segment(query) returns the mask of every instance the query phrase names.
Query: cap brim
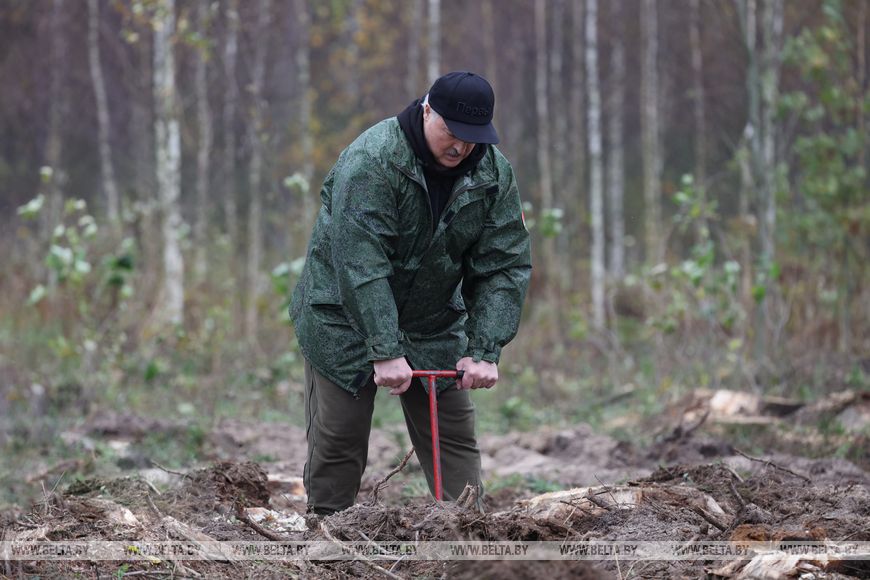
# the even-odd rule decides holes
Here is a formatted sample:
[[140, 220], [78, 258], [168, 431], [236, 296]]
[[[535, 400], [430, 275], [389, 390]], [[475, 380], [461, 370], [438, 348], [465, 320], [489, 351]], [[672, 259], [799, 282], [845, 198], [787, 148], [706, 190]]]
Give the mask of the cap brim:
[[468, 124], [452, 120], [442, 116], [443, 119], [453, 135], [465, 142], [479, 144], [495, 144], [499, 143], [499, 137], [492, 123], [481, 125]]

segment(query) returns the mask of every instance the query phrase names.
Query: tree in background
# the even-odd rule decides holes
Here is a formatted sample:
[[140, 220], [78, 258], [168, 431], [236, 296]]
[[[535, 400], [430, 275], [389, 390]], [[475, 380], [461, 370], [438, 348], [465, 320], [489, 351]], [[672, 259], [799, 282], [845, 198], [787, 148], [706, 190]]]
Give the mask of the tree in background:
[[120, 216], [120, 199], [111, 157], [110, 134], [111, 125], [105, 86], [100, 55], [100, 13], [98, 0], [88, 0], [88, 42], [89, 66], [97, 109], [98, 131], [98, 143], [100, 158], [100, 168], [102, 189], [105, 199], [107, 219], [117, 227]]
[[207, 2], [198, 2], [195, 9], [197, 32], [195, 75], [195, 96], [199, 137], [197, 145], [196, 168], [196, 209], [193, 228], [194, 258], [194, 277], [199, 283], [205, 279], [207, 272], [207, 245], [208, 216], [211, 164], [211, 155], [213, 144], [213, 118], [209, 101], [208, 64], [212, 52], [210, 41], [210, 18]]
[[616, 28], [611, 47], [609, 74], [608, 130], [607, 181], [607, 195], [610, 211], [610, 274], [614, 280], [621, 281], [625, 274], [625, 253], [624, 192], [625, 184], [624, 147], [624, 112], [626, 72], [624, 41], [624, 9], [622, 0], [613, 0], [609, 2], [611, 21]]
[[252, 345], [256, 343], [258, 328], [258, 302], [261, 278], [261, 260], [263, 244], [262, 219], [262, 176], [266, 142], [265, 128], [263, 119], [266, 107], [263, 97], [268, 41], [266, 31], [270, 20], [271, 0], [260, 0], [258, 5], [257, 22], [255, 32], [256, 44], [250, 86], [250, 101], [248, 125], [248, 137], [251, 149], [248, 173], [248, 192], [249, 198], [247, 228], [246, 281], [244, 328], [247, 341]]
[[156, 304], [155, 315], [159, 323], [181, 325], [184, 319], [184, 261], [180, 246], [181, 231], [183, 224], [179, 202], [181, 186], [181, 142], [179, 124], [179, 108], [175, 77], [175, 51], [174, 39], [176, 27], [175, 0], [160, 0], [156, 4], [154, 22], [154, 77], [156, 168], [160, 205], [162, 212], [163, 279], [160, 297]]
[[[866, 86], [865, 42], [867, 11], [866, 3], [859, 3], [856, 34], [850, 30], [842, 1], [826, 0], [823, 5], [824, 22], [818, 27], [806, 27], [787, 44], [787, 62], [799, 70], [803, 82], [801, 87], [782, 96], [784, 109], [799, 116], [800, 130], [793, 147], [791, 163], [798, 211], [787, 215], [793, 233], [790, 246], [805, 248], [806, 262], [824, 272], [816, 288], [807, 290], [819, 293], [820, 303], [834, 307], [838, 321], [837, 346], [843, 353], [853, 349], [852, 310], [861, 288], [866, 287], [868, 252], [866, 241], [870, 235], [870, 212], [868, 208], [868, 169], [866, 163], [867, 136], [864, 118], [870, 107]], [[801, 322], [811, 327], [820, 323], [812, 313], [801, 313]]]
[[592, 233], [591, 282], [593, 325], [598, 330], [605, 328], [605, 261], [602, 136], [601, 127], [601, 99], [599, 85], [597, 27], [597, 0], [586, 0], [586, 55], [588, 98], [588, 116], [590, 171], [590, 200]]
[[643, 188], [644, 196], [644, 224], [647, 261], [652, 264], [660, 263], [664, 256], [664, 249], [661, 231], [661, 183], [662, 169], [658, 61], [659, 55], [658, 28], [658, 0], [643, 0], [641, 13], [642, 31], [642, 52], [643, 58], [641, 68], [642, 99], [641, 103], [642, 113]]

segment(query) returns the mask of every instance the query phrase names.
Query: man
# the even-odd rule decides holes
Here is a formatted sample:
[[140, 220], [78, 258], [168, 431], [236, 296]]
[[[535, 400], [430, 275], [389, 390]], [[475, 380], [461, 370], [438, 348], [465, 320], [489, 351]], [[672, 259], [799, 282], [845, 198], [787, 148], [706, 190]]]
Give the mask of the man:
[[306, 360], [305, 410], [308, 453], [303, 477], [311, 513], [331, 514], [353, 505], [365, 467], [375, 394], [379, 385], [400, 398], [409, 434], [432, 491], [433, 487], [431, 436], [426, 389], [419, 380], [412, 381], [411, 369], [463, 369], [461, 381], [439, 381], [439, 425], [444, 499], [455, 499], [467, 484], [481, 486], [480, 457], [474, 433], [474, 409], [468, 390], [493, 387], [498, 379], [497, 365], [501, 349], [515, 335], [531, 270], [529, 236], [523, 221], [521, 204], [511, 165], [493, 145], [499, 141], [493, 124], [494, 94], [487, 80], [470, 72], [454, 72], [437, 79], [422, 102], [417, 100], [396, 117], [382, 121], [361, 134], [340, 156], [325, 180], [321, 192], [322, 205], [312, 233], [306, 263], [290, 306], [300, 348]]

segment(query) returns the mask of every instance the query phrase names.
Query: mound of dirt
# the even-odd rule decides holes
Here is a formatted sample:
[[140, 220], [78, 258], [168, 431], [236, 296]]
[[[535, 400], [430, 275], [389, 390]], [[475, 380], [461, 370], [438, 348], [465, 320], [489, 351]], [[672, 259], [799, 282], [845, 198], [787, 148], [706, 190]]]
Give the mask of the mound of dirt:
[[[304, 430], [286, 425], [226, 419], [207, 438], [204, 448], [215, 463], [205, 468], [177, 474], [157, 466], [141, 476], [78, 480], [62, 492], [48, 493], [28, 514], [20, 510], [0, 514], [5, 540], [226, 541], [308, 540], [329, 542], [504, 541], [667, 541], [826, 540], [870, 541], [870, 474], [840, 458], [809, 459], [782, 454], [752, 457], [700, 428], [711, 414], [701, 407], [673, 428], [663, 430], [652, 446], [644, 449], [597, 433], [588, 425], [480, 438], [484, 475], [502, 486], [485, 498], [486, 514], [462, 504], [433, 502], [411, 478], [419, 479], [419, 468], [412, 463], [378, 503], [366, 497], [403, 454], [403, 434], [374, 430], [370, 445], [370, 460], [358, 506], [325, 518], [307, 517], [308, 530], [272, 525], [276, 522], [300, 522], [306, 501], [298, 480], [306, 458]], [[291, 576], [326, 578], [370, 577], [388, 572], [400, 577], [508, 578], [549, 575], [555, 578], [626, 577], [615, 561], [585, 562], [551, 561], [398, 561], [382, 567], [363, 558], [353, 562], [291, 561], [213, 561], [126, 563], [128, 574], [221, 578]], [[805, 573], [841, 578], [870, 577], [865, 562], [780, 561], [774, 566], [759, 562], [700, 560], [634, 562], [628, 575], [639, 577], [795, 577]], [[92, 577], [116, 574], [123, 562], [16, 561], [5, 564], [9, 576]], [[119, 417], [109, 417], [80, 435], [136, 439], [149, 429], [177, 430], [177, 425], [129, 421], [130, 426], [121, 428]], [[559, 490], [537, 496], [532, 490]], [[155, 473], [171, 476], [157, 482]]]

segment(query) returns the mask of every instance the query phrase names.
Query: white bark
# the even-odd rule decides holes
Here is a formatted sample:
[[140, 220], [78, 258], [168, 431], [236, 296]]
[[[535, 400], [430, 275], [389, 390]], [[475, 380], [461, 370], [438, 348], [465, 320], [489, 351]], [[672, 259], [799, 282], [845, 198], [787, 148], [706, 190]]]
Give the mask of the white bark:
[[[554, 208], [552, 177], [552, 161], [550, 149], [552, 145], [550, 127], [549, 99], [548, 84], [547, 23], [546, 0], [535, 0], [535, 36], [536, 44], [535, 93], [535, 99], [537, 118], [537, 159], [539, 171], [540, 197], [539, 214]], [[555, 254], [555, 240], [551, 237], [545, 237], [542, 241], [543, 280], [550, 291], [556, 290], [552, 283], [556, 275]], [[551, 300], [555, 298], [551, 293]]]
[[662, 165], [660, 149], [658, 54], [657, 0], [643, 0], [641, 13], [643, 57], [642, 68], [642, 129], [646, 250], [648, 261], [658, 264], [663, 258], [663, 250], [660, 231], [661, 219], [661, 179]]
[[[359, 61], [360, 55], [358, 39], [360, 14], [364, 8], [363, 4], [363, 0], [353, 0], [352, 4], [346, 15], [345, 28], [347, 36], [348, 65], [347, 90], [350, 101], [354, 107], [360, 105], [360, 65]], [[305, 20], [307, 21], [307, 10], [304, 10], [306, 15]], [[309, 26], [305, 26], [306, 31]], [[307, 31], [305, 36], [307, 39]]]
[[548, 87], [546, 8], [546, 0], [535, 0], [535, 29], [536, 51], [535, 88], [535, 98], [537, 118], [537, 158], [540, 175], [541, 203], [540, 211], [551, 209], [553, 204], [551, 159], [549, 149], [551, 142], [549, 123], [550, 123]]
[[162, 295], [157, 307], [158, 317], [164, 323], [183, 324], [184, 307], [184, 266], [179, 244], [182, 222], [179, 205], [181, 148], [180, 143], [178, 100], [175, 79], [175, 50], [173, 45], [175, 30], [175, 0], [160, 0], [157, 5], [154, 40], [154, 79], [156, 152], [158, 192], [163, 215], [163, 276]]
[[109, 141], [110, 121], [105, 84], [101, 68], [101, 63], [99, 41], [99, 5], [98, 0], [88, 0], [88, 41], [90, 74], [97, 107], [98, 133], [98, 147], [100, 158], [101, 180], [103, 193], [105, 197], [107, 216], [108, 220], [114, 224], [119, 221], [120, 211], [120, 200], [111, 157], [111, 150]]
[[[571, 2], [572, 22], [571, 40], [572, 50], [572, 68], [569, 118], [570, 132], [569, 136], [570, 152], [566, 153], [570, 161], [566, 177], [571, 185], [566, 184], [566, 191], [571, 195], [571, 202], [568, 206], [569, 213], [574, 219], [569, 219], [565, 225], [571, 254], [578, 256], [585, 251], [586, 241], [580, 237], [585, 222], [586, 208], [586, 145], [587, 141], [585, 97], [586, 90], [585, 81], [586, 76], [584, 64], [585, 52], [585, 35], [583, 19], [583, 2], [577, 0]], [[573, 266], [566, 269], [566, 275], [570, 277], [579, 269]], [[569, 279], [568, 287], [575, 287], [574, 283]]]
[[[549, 55], [550, 75], [549, 92], [552, 103], [562, 102], [564, 94], [564, 78], [562, 53], [564, 34], [564, 0], [549, 0], [552, 7], [552, 14], [550, 19], [552, 28], [552, 49]], [[552, 181], [559, 186], [554, 191], [554, 195], [561, 190], [561, 186], [565, 181], [565, 160], [567, 133], [567, 125], [561, 115], [556, 119], [551, 119], [552, 127]], [[562, 199], [554, 201], [561, 206]]]
[[249, 137], [252, 150], [249, 169], [249, 193], [247, 269], [246, 276], [247, 286], [245, 310], [245, 332], [247, 340], [251, 345], [255, 341], [258, 329], [258, 318], [257, 307], [260, 283], [260, 266], [262, 250], [262, 194], [261, 190], [264, 151], [265, 145], [262, 96], [265, 73], [267, 43], [265, 37], [270, 15], [271, 0], [260, 0], [256, 32], [256, 37], [261, 40], [256, 44], [250, 88], [252, 103], [249, 125]]
[[[314, 170], [313, 151], [313, 138], [311, 130], [311, 119], [312, 113], [310, 69], [310, 24], [311, 20], [308, 7], [308, 3], [304, 0], [297, 0], [296, 5], [297, 20], [300, 42], [296, 53], [297, 73], [297, 83], [301, 96], [299, 121], [300, 125], [302, 148], [302, 173], [308, 183], [312, 183]], [[302, 214], [305, 218], [300, 225], [307, 230], [309, 226], [309, 218], [312, 218], [317, 209], [316, 189], [310, 188], [308, 192], [303, 192], [302, 203]]]
[[[194, 268], [196, 279], [200, 281], [205, 279], [207, 271], [207, 249], [208, 201], [211, 152], [213, 141], [213, 134], [211, 110], [209, 103], [207, 62], [205, 52], [200, 50], [197, 55], [195, 75], [195, 85], [199, 139], [197, 154], [197, 169], [196, 210], [193, 234], [195, 251]], [[209, 38], [208, 27], [208, 3], [200, 1], [196, 4], [198, 27], [203, 39]]]
[[428, 37], [427, 70], [428, 78], [430, 86], [440, 76], [441, 58], [440, 54], [441, 34], [441, 4], [440, 0], [429, 0], [428, 7]]
[[625, 50], [623, 38], [624, 29], [623, 20], [623, 0], [611, 0], [609, 4], [612, 25], [617, 27], [616, 32], [612, 37], [612, 45], [610, 59], [610, 88], [609, 92], [608, 117], [609, 152], [607, 157], [608, 163], [608, 176], [607, 180], [611, 236], [610, 257], [610, 273], [614, 280], [620, 280], [625, 276], [624, 213], [624, 108], [626, 75], [625, 70]]
[[586, 23], [585, 28], [588, 101], [589, 154], [590, 158], [590, 199], [592, 238], [591, 274], [593, 319], [593, 326], [598, 330], [605, 328], [605, 251], [603, 197], [603, 173], [601, 119], [601, 102], [598, 67], [597, 16], [597, 0], [586, 0]]
[[411, 99], [421, 96], [417, 93], [420, 91], [420, 70], [421, 63], [420, 38], [422, 37], [423, 23], [423, 0], [411, 0], [411, 6], [409, 11], [410, 19], [408, 30], [408, 49], [407, 72], [405, 79], [405, 89], [407, 98]]
[[499, 58], [499, 54], [497, 48], [497, 34], [495, 22], [495, 13], [493, 9], [493, 0], [483, 0], [481, 7], [481, 12], [483, 43], [486, 64], [485, 67], [487, 79], [498, 95], [497, 81], [497, 65]]
[[694, 179], [696, 188], [703, 194], [706, 180], [706, 129], [705, 106], [705, 93], [703, 83], [703, 57], [701, 37], [701, 0], [690, 0], [690, 45], [693, 85], [693, 110], [695, 125], [695, 171]]
[[778, 130], [775, 119], [776, 108], [779, 97], [779, 74], [783, 24], [783, 0], [768, 0], [764, 3], [763, 18], [763, 27], [764, 43], [760, 74], [761, 90], [761, 147], [763, 163], [763, 169], [761, 173], [762, 195], [761, 238], [762, 260], [764, 264], [770, 264], [775, 258], [776, 201], [777, 145]]
[[[63, 21], [64, 0], [53, 0], [51, 12], [50, 38], [51, 46], [51, 54], [49, 96], [49, 123], [45, 154], [45, 163], [51, 170], [51, 176], [48, 186], [48, 201], [41, 223], [42, 235], [46, 240], [50, 239], [53, 230], [61, 218], [63, 201], [63, 189], [66, 183], [66, 173], [62, 165], [63, 144], [61, 130], [66, 108], [66, 94], [63, 90], [67, 64], [67, 35]], [[50, 284], [55, 284], [53, 278]]]
[[222, 167], [223, 183], [223, 205], [225, 221], [231, 249], [231, 256], [234, 260], [238, 248], [239, 236], [236, 196], [236, 150], [235, 125], [238, 102], [238, 84], [236, 78], [236, 68], [238, 49], [239, 17], [237, 0], [226, 0], [225, 10], [226, 26], [226, 36], [223, 55], [224, 84], [223, 114], [222, 119], [224, 139]]

